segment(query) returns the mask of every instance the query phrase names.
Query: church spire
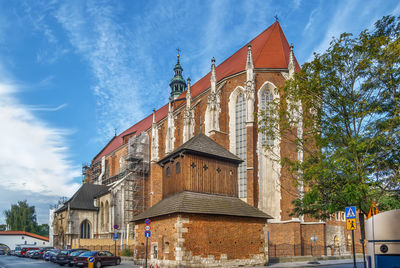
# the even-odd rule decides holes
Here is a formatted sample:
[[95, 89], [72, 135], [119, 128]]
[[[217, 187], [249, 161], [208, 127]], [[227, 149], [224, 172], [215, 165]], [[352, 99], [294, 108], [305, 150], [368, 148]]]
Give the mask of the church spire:
[[187, 109], [190, 109], [191, 107], [191, 92], [190, 85], [191, 79], [189, 78], [187, 78], [187, 88], [186, 99], [186, 103]]
[[211, 89], [211, 93], [214, 94], [216, 93], [216, 79], [217, 81], [216, 75], [215, 62], [215, 58], [213, 57], [211, 61], [212, 62], [211, 67], [211, 74], [210, 79]]
[[293, 48], [293, 44], [290, 45], [289, 61], [288, 65], [289, 75], [290, 79], [291, 77], [292, 79], [295, 72], [296, 65], [295, 64]]
[[171, 91], [171, 96], [170, 94], [171, 99], [177, 99], [179, 95], [181, 95], [183, 91], [184, 91], [186, 87], [186, 83], [183, 77], [182, 78], [182, 73], [183, 69], [180, 64], [180, 53], [179, 55], [180, 50], [178, 49], [176, 50], [178, 51], [177, 58], [177, 62], [174, 68], [174, 76], [171, 81], [170, 83]]

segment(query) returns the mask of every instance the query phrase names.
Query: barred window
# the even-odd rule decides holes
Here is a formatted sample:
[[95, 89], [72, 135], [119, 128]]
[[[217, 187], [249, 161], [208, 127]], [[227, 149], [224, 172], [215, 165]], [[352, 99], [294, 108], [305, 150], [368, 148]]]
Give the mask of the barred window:
[[[261, 110], [265, 111], [267, 116], [270, 116], [271, 114], [270, 112], [273, 107], [272, 105], [273, 101], [273, 94], [268, 90], [264, 90], [261, 95], [260, 105]], [[267, 145], [272, 146], [274, 145], [274, 142], [272, 137], [268, 137], [264, 134], [266, 133], [262, 133], [261, 139], [262, 143]], [[261, 128], [263, 128], [265, 127], [265, 123], [263, 121], [261, 124]]]
[[235, 118], [236, 124], [235, 128], [236, 142], [236, 155], [244, 161], [239, 166], [238, 170], [238, 174], [239, 198], [243, 198], [247, 197], [247, 178], [246, 161], [247, 151], [246, 144], [247, 146], [246, 131], [246, 101], [245, 97], [242, 92], [237, 98], [235, 108]]

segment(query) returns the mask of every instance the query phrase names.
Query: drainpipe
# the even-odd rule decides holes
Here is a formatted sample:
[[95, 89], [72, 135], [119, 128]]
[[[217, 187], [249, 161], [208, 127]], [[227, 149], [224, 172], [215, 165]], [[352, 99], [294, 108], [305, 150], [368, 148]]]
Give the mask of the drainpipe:
[[101, 160], [101, 173], [98, 178], [98, 184], [101, 185], [103, 180], [103, 177], [105, 173], [105, 156], [103, 156]]

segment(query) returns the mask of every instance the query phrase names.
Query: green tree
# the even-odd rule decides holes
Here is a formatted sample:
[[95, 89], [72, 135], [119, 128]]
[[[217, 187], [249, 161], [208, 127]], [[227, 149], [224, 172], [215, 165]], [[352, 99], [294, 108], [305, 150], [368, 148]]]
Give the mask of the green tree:
[[42, 224], [38, 226], [37, 229], [37, 234], [41, 235], [46, 237], [49, 236], [49, 225], [47, 224]]
[[[314, 59], [309, 63], [305, 63], [300, 71], [295, 74], [293, 79], [289, 80], [281, 91], [282, 97], [260, 113], [259, 131], [283, 141], [295, 143], [303, 155], [303, 159], [279, 158], [283, 168], [287, 169], [300, 186], [304, 186], [304, 191], [295, 202], [295, 214], [303, 215], [307, 214], [324, 219], [350, 205], [355, 205], [366, 214], [373, 199], [383, 202], [386, 209], [399, 208], [400, 171], [400, 119], [399, 115], [400, 75], [400, 17], [387, 16], [376, 22], [373, 31], [365, 30], [356, 37], [344, 32], [339, 38], [334, 38], [326, 52], [314, 55]], [[272, 145], [265, 148], [273, 152]]]
[[5, 224], [0, 224], [0, 231], [5, 231], [7, 228], [6, 229], [7, 225]]
[[11, 230], [24, 231], [36, 233], [38, 225], [37, 224], [35, 208], [34, 206], [29, 206], [26, 200], [24, 201], [20, 201], [16, 204], [12, 204], [11, 209], [9, 210], [5, 210], [4, 213], [6, 217], [6, 223], [10, 231]]

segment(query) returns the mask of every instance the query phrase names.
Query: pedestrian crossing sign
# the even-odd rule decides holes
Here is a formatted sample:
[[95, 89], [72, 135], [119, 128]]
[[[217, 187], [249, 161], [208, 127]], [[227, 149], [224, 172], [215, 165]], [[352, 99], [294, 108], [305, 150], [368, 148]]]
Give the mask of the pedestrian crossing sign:
[[356, 219], [352, 218], [354, 219], [346, 219], [347, 230], [356, 230], [357, 228], [356, 223]]
[[356, 207], [354, 206], [350, 206], [352, 207], [347, 207], [345, 208], [345, 212], [346, 220], [349, 219], [356, 219]]

